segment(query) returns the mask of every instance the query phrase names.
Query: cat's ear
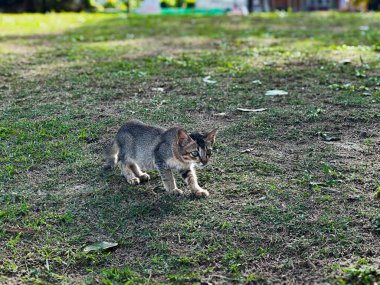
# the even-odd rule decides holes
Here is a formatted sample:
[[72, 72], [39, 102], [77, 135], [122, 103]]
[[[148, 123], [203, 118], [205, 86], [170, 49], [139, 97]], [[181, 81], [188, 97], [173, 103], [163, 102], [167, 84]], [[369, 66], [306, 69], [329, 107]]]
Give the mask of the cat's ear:
[[188, 134], [183, 129], [179, 129], [177, 132], [177, 144], [181, 146], [183, 146], [185, 141], [189, 138]]
[[206, 140], [212, 144], [214, 144], [217, 132], [218, 132], [218, 129], [215, 129], [213, 130], [206, 135]]

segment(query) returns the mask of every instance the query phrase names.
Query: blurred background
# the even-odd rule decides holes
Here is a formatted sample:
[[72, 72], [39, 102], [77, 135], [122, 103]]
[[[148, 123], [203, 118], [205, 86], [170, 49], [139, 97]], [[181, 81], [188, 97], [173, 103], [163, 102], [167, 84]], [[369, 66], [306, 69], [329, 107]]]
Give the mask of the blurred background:
[[69, 11], [79, 12], [81, 11], [128, 12], [133, 12], [145, 14], [189, 14], [193, 13], [216, 14], [228, 13], [239, 14], [245, 14], [249, 12], [255, 12], [281, 10], [292, 11], [304, 11], [327, 10], [333, 9], [347, 11], [375, 11], [380, 9], [380, 0], [0, 0], [0, 12], [11, 13], [37, 12], [41, 13]]

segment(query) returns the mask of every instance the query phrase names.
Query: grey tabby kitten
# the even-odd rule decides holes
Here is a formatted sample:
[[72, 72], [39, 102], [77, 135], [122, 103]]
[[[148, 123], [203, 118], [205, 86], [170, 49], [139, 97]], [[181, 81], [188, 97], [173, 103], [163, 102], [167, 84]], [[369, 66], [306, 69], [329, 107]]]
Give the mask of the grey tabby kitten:
[[209, 192], [201, 188], [198, 184], [195, 167], [203, 168], [208, 162], [212, 153], [212, 146], [215, 141], [216, 129], [205, 135], [197, 133], [188, 134], [186, 131], [179, 127], [174, 127], [167, 129], [149, 125], [137, 120], [131, 120], [120, 128], [106, 157], [105, 169], [113, 168], [119, 162], [123, 174], [129, 184], [135, 185], [150, 179], [150, 176], [140, 169], [148, 170], [157, 169], [161, 177], [166, 191], [183, 195], [183, 191], [177, 188], [175, 180], [172, 173], [173, 169], [178, 170], [185, 182], [197, 197], [205, 197], [209, 196]]

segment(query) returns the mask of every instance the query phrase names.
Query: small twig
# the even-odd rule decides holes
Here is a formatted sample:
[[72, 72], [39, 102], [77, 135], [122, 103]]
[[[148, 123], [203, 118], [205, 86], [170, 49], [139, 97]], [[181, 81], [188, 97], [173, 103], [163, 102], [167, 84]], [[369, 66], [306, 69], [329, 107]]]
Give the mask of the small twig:
[[35, 234], [38, 232], [36, 231], [31, 229], [25, 228], [16, 229], [12, 228], [5, 229], [6, 232], [17, 233], [21, 232], [24, 233]]

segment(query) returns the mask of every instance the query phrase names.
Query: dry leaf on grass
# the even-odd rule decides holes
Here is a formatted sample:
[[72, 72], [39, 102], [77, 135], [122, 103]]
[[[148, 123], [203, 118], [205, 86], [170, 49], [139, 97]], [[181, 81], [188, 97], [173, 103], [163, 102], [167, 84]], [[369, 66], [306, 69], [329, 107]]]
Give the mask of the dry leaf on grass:
[[214, 84], [218, 81], [212, 80], [210, 80], [211, 76], [205, 76], [207, 77], [203, 78], [203, 81], [208, 84]]
[[253, 109], [237, 108], [238, 111], [245, 112], [261, 112], [267, 110], [266, 108]]
[[265, 95], [268, 96], [281, 96], [288, 95], [288, 92], [283, 90], [270, 90], [266, 92]]
[[95, 251], [106, 250], [117, 246], [118, 244], [119, 243], [115, 243], [102, 241], [103, 242], [97, 242], [93, 244], [86, 246], [83, 251], [86, 252]]

